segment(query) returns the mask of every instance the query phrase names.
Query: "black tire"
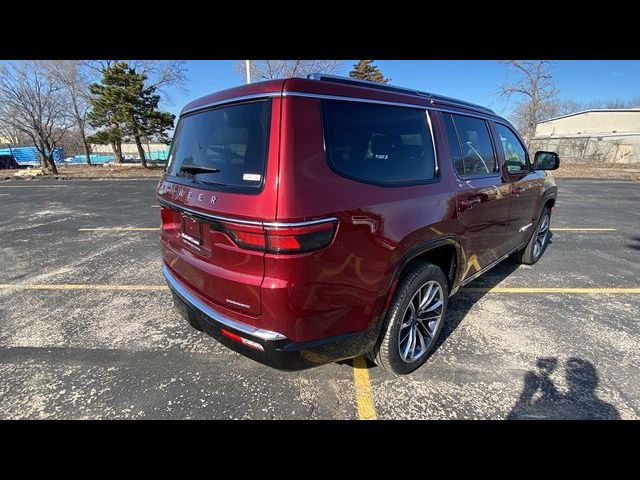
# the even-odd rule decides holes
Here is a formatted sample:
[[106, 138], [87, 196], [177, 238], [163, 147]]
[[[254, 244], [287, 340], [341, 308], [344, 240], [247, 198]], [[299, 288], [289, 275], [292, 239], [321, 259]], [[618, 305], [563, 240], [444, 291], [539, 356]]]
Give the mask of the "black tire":
[[[551, 215], [549, 207], [544, 207], [530, 239], [526, 246], [521, 250], [513, 254], [513, 259], [518, 263], [529, 265], [535, 264], [541, 257], [546, 249], [550, 235], [550, 229]], [[541, 245], [540, 241], [542, 233], [544, 233]], [[544, 228], [544, 232], [541, 233], [541, 228]]]
[[[394, 294], [393, 299], [383, 323], [379, 339], [369, 358], [378, 365], [399, 375], [408, 374], [423, 365], [430, 356], [440, 334], [446, 313], [449, 291], [447, 279], [442, 270], [431, 263], [421, 262], [412, 266], [401, 279]], [[410, 303], [414, 310], [419, 303], [421, 296], [416, 302], [416, 296], [421, 288], [420, 295], [428, 298], [429, 285], [436, 289], [436, 294], [442, 301], [441, 307], [436, 308], [432, 313], [440, 314], [439, 320], [434, 320], [425, 325], [412, 315], [428, 315], [427, 311], [422, 313], [417, 310], [411, 311]], [[422, 349], [419, 341], [415, 340], [414, 352], [418, 348], [419, 357], [411, 361], [402, 358], [399, 334], [413, 338], [414, 332], [406, 333], [413, 326], [405, 326], [411, 322], [411, 317], [423, 339], [426, 348]], [[437, 304], [438, 300], [434, 297], [433, 305]], [[430, 308], [428, 302], [423, 308]], [[428, 329], [431, 324], [434, 330]], [[440, 290], [435, 286], [439, 284]]]

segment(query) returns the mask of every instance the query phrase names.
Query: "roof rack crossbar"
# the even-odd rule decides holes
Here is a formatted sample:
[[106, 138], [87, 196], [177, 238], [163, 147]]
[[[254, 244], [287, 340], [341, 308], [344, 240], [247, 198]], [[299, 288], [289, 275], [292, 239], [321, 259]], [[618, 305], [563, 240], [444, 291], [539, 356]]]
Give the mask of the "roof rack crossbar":
[[495, 114], [495, 112], [489, 108], [461, 100], [414, 89], [364, 80], [347, 77], [323, 74], [321, 73], [312, 73], [307, 76], [309, 79], [356, 85], [382, 90], [399, 93], [415, 95], [428, 98], [437, 101], [465, 106]]

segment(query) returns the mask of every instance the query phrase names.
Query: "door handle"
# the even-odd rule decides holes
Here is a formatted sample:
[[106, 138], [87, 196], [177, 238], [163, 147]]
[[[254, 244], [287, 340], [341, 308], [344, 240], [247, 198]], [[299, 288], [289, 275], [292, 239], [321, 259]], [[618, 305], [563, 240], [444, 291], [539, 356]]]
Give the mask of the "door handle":
[[463, 211], [467, 209], [471, 209], [475, 207], [477, 205], [481, 204], [482, 201], [480, 196], [473, 196], [461, 199], [459, 205], [460, 211]]

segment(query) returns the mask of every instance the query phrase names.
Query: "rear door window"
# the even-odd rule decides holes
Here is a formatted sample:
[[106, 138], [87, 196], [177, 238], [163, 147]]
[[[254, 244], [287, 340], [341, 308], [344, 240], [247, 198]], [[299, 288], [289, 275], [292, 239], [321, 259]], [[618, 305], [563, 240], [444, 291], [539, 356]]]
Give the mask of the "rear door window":
[[402, 107], [334, 100], [325, 100], [324, 104], [326, 148], [329, 163], [334, 170], [342, 175], [359, 181], [386, 186], [397, 186], [423, 183], [434, 181], [437, 173], [436, 162], [428, 115], [426, 110]]
[[250, 191], [258, 189], [262, 186], [266, 163], [269, 132], [271, 100], [226, 106], [189, 115], [181, 118], [175, 133], [167, 169], [169, 175], [202, 184]]
[[470, 178], [495, 175], [498, 171], [498, 165], [487, 122], [481, 119], [463, 115], [445, 114], [445, 125], [451, 148], [455, 168], [459, 178]]

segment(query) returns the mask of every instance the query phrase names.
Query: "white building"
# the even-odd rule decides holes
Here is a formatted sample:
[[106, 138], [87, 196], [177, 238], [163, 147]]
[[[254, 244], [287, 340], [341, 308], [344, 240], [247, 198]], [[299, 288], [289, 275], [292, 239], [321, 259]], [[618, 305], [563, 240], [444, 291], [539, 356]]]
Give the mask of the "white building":
[[534, 141], [534, 150], [548, 150], [557, 152], [563, 161], [576, 162], [601, 163], [607, 162], [626, 163], [640, 163], [640, 107], [630, 109], [592, 109], [554, 118], [541, 122], [537, 126]]

